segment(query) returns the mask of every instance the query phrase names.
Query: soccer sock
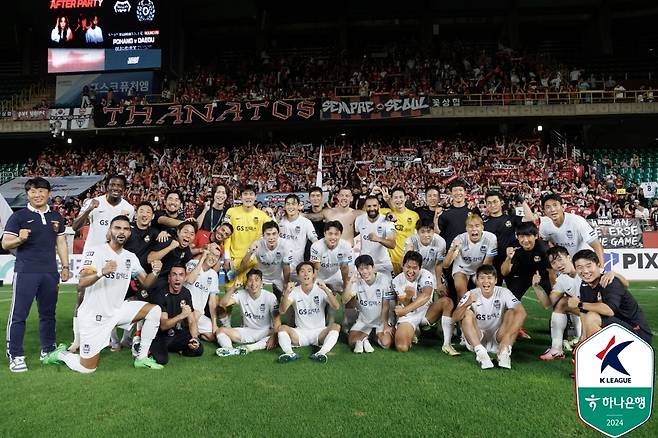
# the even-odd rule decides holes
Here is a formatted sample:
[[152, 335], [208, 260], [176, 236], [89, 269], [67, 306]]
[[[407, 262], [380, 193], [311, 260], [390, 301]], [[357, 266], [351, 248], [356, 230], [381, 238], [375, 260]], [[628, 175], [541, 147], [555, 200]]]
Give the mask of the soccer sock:
[[71, 370], [82, 373], [92, 373], [97, 369], [89, 369], [81, 365], [80, 360], [80, 355], [76, 354], [65, 351], [58, 353], [58, 359], [64, 362]]
[[220, 347], [225, 348], [231, 348], [233, 347], [232, 342], [228, 335], [227, 336], [225, 333], [221, 333], [217, 335], [217, 341]]
[[453, 322], [452, 317], [442, 316], [441, 321], [441, 325], [444, 339], [443, 346], [447, 346], [450, 345], [453, 331]]
[[562, 351], [563, 347], [563, 335], [567, 325], [567, 318], [566, 314], [552, 312], [551, 319], [551, 334], [552, 344], [551, 348], [555, 351]]
[[574, 327], [576, 334], [577, 339], [580, 340], [582, 336], [582, 325], [581, 320], [579, 316], [572, 316], [574, 323]]
[[317, 352], [320, 354], [326, 355], [335, 345], [337, 341], [339, 336], [339, 332], [335, 330], [331, 330], [326, 336], [323, 343], [321, 349]]
[[73, 320], [73, 330], [74, 338], [73, 343], [76, 347], [80, 345], [80, 335], [78, 321], [78, 317], [74, 315]]
[[141, 332], [141, 338], [139, 352], [136, 359], [140, 360], [145, 359], [148, 355], [151, 344], [153, 340], [156, 336], [160, 325], [161, 309], [159, 306], [153, 306], [145, 317]]
[[278, 331], [278, 341], [281, 348], [286, 354], [293, 354], [292, 346], [292, 342], [290, 337], [288, 333], [284, 331], [280, 331], [279, 333]]
[[230, 328], [231, 326], [231, 319], [230, 315], [227, 315], [219, 318], [220, 322], [224, 328], [225, 327]]
[[125, 329], [123, 332], [121, 342], [127, 341], [131, 340], [132, 336], [131, 337], [132, 328], [130, 329]]
[[363, 339], [362, 342], [364, 346], [364, 350], [366, 349], [366, 345], [371, 348], [373, 347], [371, 346], [368, 338], [367, 337]]
[[246, 345], [247, 350], [251, 352], [252, 351], [262, 350], [266, 348], [267, 343], [269, 339], [269, 335], [268, 337], [262, 339], [254, 343]]
[[117, 329], [118, 328], [114, 327], [111, 332], [111, 337], [110, 341], [112, 346], [119, 344], [119, 340], [118, 336]]
[[343, 327], [347, 329], [353, 326], [356, 321], [358, 316], [358, 312], [356, 308], [347, 308], [347, 306], [344, 310]]

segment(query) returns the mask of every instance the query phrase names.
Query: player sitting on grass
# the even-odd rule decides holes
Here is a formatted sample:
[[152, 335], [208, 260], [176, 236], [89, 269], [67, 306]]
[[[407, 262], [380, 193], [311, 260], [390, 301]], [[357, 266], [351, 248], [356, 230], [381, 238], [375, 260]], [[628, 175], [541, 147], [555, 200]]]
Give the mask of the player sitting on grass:
[[476, 283], [478, 287], [467, 292], [460, 301], [453, 315], [454, 321], [462, 321], [462, 329], [468, 351], [474, 351], [482, 369], [492, 368], [493, 364], [488, 353], [497, 353], [499, 367], [510, 369], [512, 347], [527, 315], [523, 306], [517, 299], [510, 290], [496, 285], [497, 276], [495, 268], [491, 265], [481, 265], [476, 272]]
[[54, 363], [57, 358], [73, 370], [82, 373], [91, 373], [95, 371], [99, 361], [101, 350], [109, 345], [112, 329], [116, 326], [129, 329], [133, 323], [145, 319], [141, 336], [141, 346], [134, 363], [135, 368], [161, 369], [163, 367], [148, 356], [149, 348], [158, 331], [161, 315], [160, 307], [140, 301], [128, 301], [124, 300], [131, 277], [136, 276], [145, 288], [154, 284], [162, 266], [159, 260], [151, 261], [152, 273], [146, 274], [135, 254], [122, 248], [131, 232], [128, 216], [119, 215], [111, 220], [108, 233], [109, 242], [101, 246], [91, 247], [86, 251], [78, 287], [86, 289], [84, 298], [78, 310], [80, 337], [80, 355], [68, 352], [63, 344], [48, 356], [48, 363]]
[[390, 302], [396, 298], [392, 292], [391, 279], [389, 275], [375, 270], [373, 258], [369, 255], [360, 255], [355, 261], [357, 272], [352, 273], [346, 289], [342, 297], [345, 304], [355, 297], [359, 314], [357, 320], [350, 330], [349, 334], [348, 343], [355, 353], [370, 353], [375, 352], [369, 340], [369, 336], [374, 328], [377, 341], [382, 348], [388, 349], [392, 343], [394, 330], [392, 326], [388, 324], [388, 317]]
[[[271, 350], [276, 347], [276, 336], [272, 336], [281, 325], [278, 301], [273, 293], [263, 289], [263, 272], [257, 269], [251, 269], [247, 274], [246, 288], [234, 293], [234, 288], [229, 288], [219, 303], [220, 308], [226, 309], [235, 304], [239, 305], [242, 317], [242, 327], [235, 328], [221, 327], [216, 332], [217, 341], [220, 347], [216, 350], [216, 354], [221, 357], [244, 354], [253, 351], [265, 349]], [[243, 344], [237, 348], [233, 348], [233, 342]]]
[[290, 327], [286, 325], [280, 325], [278, 332], [278, 341], [284, 353], [278, 359], [280, 363], [290, 362], [298, 359], [298, 355], [292, 351], [292, 346], [322, 345], [318, 352], [310, 355], [310, 359], [322, 363], [327, 363], [327, 354], [334, 346], [338, 340], [340, 325], [335, 323], [325, 325], [325, 309], [327, 304], [335, 310], [339, 309], [339, 304], [331, 290], [321, 281], [316, 281], [316, 270], [313, 263], [304, 261], [297, 265], [296, 270], [300, 283], [299, 287], [290, 282], [285, 289], [281, 301], [280, 312], [285, 314], [290, 306], [294, 309], [296, 327]]
[[[218, 277], [217, 272], [213, 267], [220, 261], [220, 250], [218, 245], [214, 243], [210, 243], [202, 253], [200, 259], [194, 259], [188, 262], [186, 266], [187, 273], [184, 285], [191, 293], [193, 306], [200, 338], [211, 342], [215, 340], [215, 332], [217, 331], [216, 318], [217, 296], [219, 292]], [[204, 313], [207, 305], [209, 316]]]

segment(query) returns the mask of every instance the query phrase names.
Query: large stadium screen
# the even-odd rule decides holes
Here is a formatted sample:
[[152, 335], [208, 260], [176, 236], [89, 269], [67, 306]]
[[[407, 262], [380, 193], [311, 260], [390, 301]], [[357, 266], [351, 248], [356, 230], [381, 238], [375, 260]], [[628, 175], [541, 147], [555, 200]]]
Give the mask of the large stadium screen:
[[160, 68], [161, 64], [160, 41], [162, 37], [160, 23], [164, 2], [159, 0], [48, 0], [49, 14], [49, 23], [43, 25], [42, 37], [48, 39], [48, 73], [54, 73]]

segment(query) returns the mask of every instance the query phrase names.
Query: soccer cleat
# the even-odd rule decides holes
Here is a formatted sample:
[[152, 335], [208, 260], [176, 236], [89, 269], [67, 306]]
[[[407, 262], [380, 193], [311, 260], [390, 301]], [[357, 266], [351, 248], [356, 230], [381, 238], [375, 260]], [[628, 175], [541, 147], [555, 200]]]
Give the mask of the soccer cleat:
[[575, 348], [579, 342], [579, 338], [573, 338], [569, 340], [563, 340], [563, 349], [568, 352], [572, 352]]
[[364, 346], [363, 341], [357, 341], [355, 344], [353, 351], [355, 353], [360, 354], [364, 352]]
[[373, 353], [374, 351], [374, 349], [370, 343], [368, 339], [364, 339], [363, 344], [363, 349], [365, 353]]
[[553, 348], [548, 348], [543, 354], [539, 356], [540, 360], [546, 361], [550, 361], [555, 360], [562, 359], [566, 358], [563, 351], [558, 351], [551, 349]]
[[221, 347], [216, 349], [216, 355], [220, 357], [225, 357], [246, 354], [246, 352], [241, 354], [241, 350], [238, 348], [225, 348]]
[[519, 338], [528, 340], [532, 339], [530, 335], [522, 328], [518, 330], [518, 335], [517, 335]]
[[26, 365], [24, 356], [16, 356], [10, 361], [9, 366], [10, 371], [15, 373], [24, 372], [28, 371], [27, 365]]
[[249, 346], [240, 346], [236, 348], [238, 349], [239, 355], [247, 355], [251, 350], [247, 347]]
[[489, 369], [494, 367], [493, 363], [486, 350], [483, 350], [483, 351], [476, 353], [476, 358], [477, 362], [479, 362], [481, 366], [481, 369]]
[[499, 352], [497, 358], [498, 362], [498, 366], [502, 368], [511, 369], [511, 356], [512, 350], [511, 346], [507, 346], [503, 351]]
[[448, 345], [446, 345], [442, 346], [442, 352], [452, 357], [461, 355], [461, 353], [454, 349], [454, 347], [450, 344]]
[[417, 336], [415, 334], [412, 340], [412, 343], [415, 344], [417, 344], [419, 341]]
[[436, 323], [431, 323], [426, 325], [422, 325], [421, 328], [422, 331], [427, 331], [425, 332], [432, 330], [432, 329], [437, 327], [437, 323], [435, 322]]
[[134, 367], [137, 368], [146, 368], [158, 370], [162, 369], [165, 367], [162, 365], [157, 363], [154, 359], [150, 357], [147, 357], [143, 359], [135, 359], [134, 363]]
[[42, 351], [40, 359], [41, 363], [45, 365], [58, 365], [64, 363], [58, 357], [60, 352], [64, 352], [67, 348], [65, 344], [60, 344], [56, 349], [50, 352], [46, 353]]
[[319, 353], [314, 353], [309, 356], [309, 359], [323, 364], [327, 363], [327, 361], [328, 359], [326, 355]]
[[290, 362], [295, 361], [298, 359], [298, 355], [296, 353], [292, 353], [290, 354], [284, 353], [278, 357], [278, 362], [281, 363], [286, 363]]

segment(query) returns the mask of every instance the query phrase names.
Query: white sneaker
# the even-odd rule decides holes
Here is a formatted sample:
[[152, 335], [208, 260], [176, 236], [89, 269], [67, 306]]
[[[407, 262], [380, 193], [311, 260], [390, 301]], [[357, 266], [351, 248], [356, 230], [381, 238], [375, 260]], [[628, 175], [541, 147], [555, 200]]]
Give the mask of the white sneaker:
[[489, 369], [494, 367], [493, 363], [490, 358], [486, 350], [479, 351], [481, 352], [476, 353], [476, 358], [477, 362], [479, 362], [481, 366], [481, 369]]
[[360, 354], [364, 352], [364, 344], [363, 340], [359, 340], [361, 341], [356, 341], [353, 352], [357, 354]]
[[502, 368], [511, 369], [511, 347], [508, 346], [505, 350], [498, 354], [498, 366]]
[[26, 365], [24, 356], [16, 356], [10, 361], [9, 366], [10, 371], [15, 373], [24, 372], [28, 371], [27, 365]]
[[363, 349], [365, 353], [373, 353], [374, 351], [374, 349], [370, 343], [368, 339], [364, 339], [363, 342]]

